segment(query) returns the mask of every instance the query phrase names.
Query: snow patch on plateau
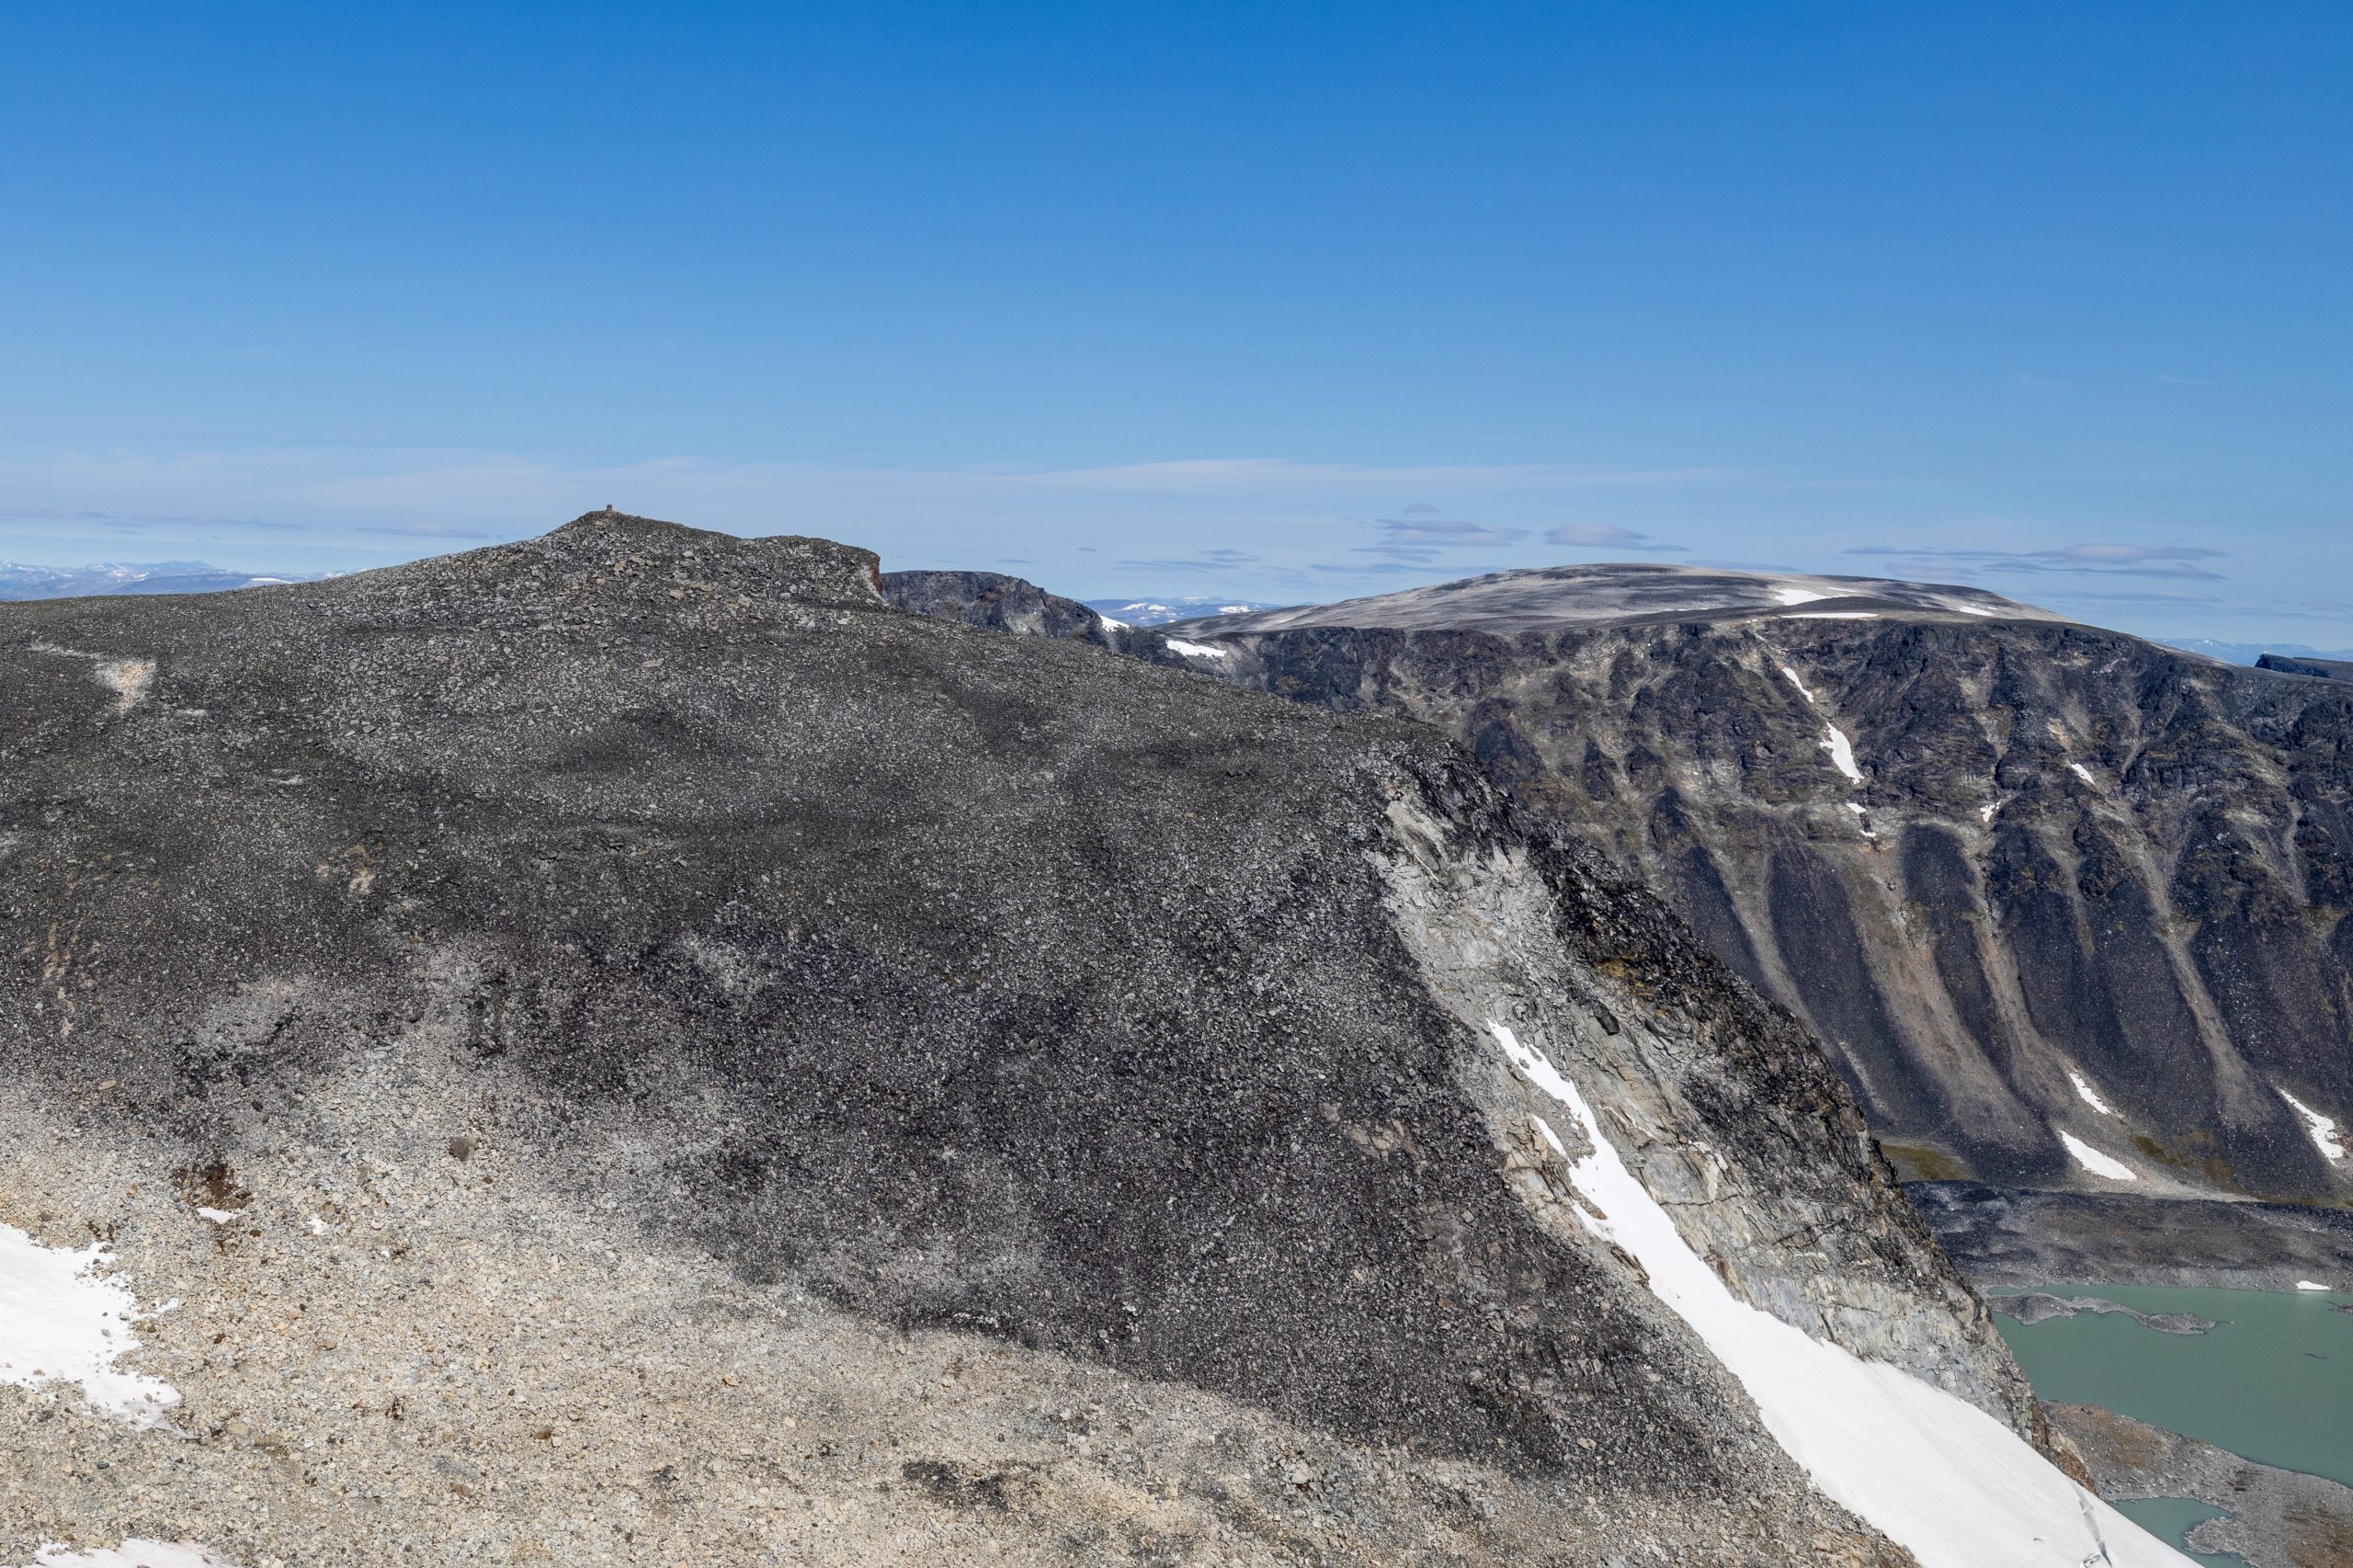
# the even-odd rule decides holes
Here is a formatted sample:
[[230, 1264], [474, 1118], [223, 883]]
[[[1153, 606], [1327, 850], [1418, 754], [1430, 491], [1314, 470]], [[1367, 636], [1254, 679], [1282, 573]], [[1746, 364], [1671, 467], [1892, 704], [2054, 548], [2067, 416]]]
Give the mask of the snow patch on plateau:
[[2071, 1068], [2067, 1074], [2080, 1098], [2097, 1111], [2103, 1115], [2115, 1116], [2115, 1112], [2093, 1088], [2080, 1073]]
[[2013, 1432], [1973, 1405], [1885, 1363], [1869, 1362], [1738, 1300], [1683, 1239], [1668, 1214], [1624, 1163], [1576, 1087], [1501, 1022], [1486, 1024], [1513, 1067], [1576, 1119], [1594, 1152], [1569, 1163], [1569, 1181], [1585, 1203], [1577, 1217], [1588, 1232], [1626, 1250], [1646, 1273], [1651, 1290], [1687, 1324], [1754, 1400], [1766, 1428], [1827, 1495], [1911, 1551], [1923, 1568], [2188, 1568], [2188, 1562], [2072, 1482]]
[[2333, 1163], [2347, 1160], [2348, 1149], [2333, 1119], [2311, 1108], [2283, 1089], [2279, 1089], [2281, 1097], [2306, 1122], [2308, 1133], [2324, 1156]]
[[1190, 657], [1227, 658], [1232, 650], [1188, 642], [1172, 637], [1165, 640], [1167, 647], [1184, 656]]
[[2071, 1134], [2062, 1131], [2058, 1137], [2079, 1165], [2091, 1174], [2109, 1179], [2122, 1181], [2137, 1181], [2137, 1175], [2124, 1164], [2104, 1153]]
[[165, 1542], [136, 1538], [124, 1540], [119, 1547], [73, 1551], [59, 1543], [42, 1547], [26, 1568], [237, 1568], [233, 1561], [192, 1541]]
[[1792, 607], [1830, 597], [1828, 594], [1792, 585], [1785, 585], [1773, 588], [1773, 597], [1780, 606]]
[[1880, 618], [1878, 612], [1861, 611], [1841, 612], [1802, 612], [1786, 615], [1781, 619], [1821, 620], [1874, 619]]
[[161, 1425], [164, 1411], [179, 1403], [180, 1394], [162, 1380], [116, 1369], [115, 1358], [136, 1346], [130, 1326], [141, 1315], [131, 1293], [116, 1280], [95, 1272], [108, 1255], [102, 1244], [75, 1251], [44, 1245], [14, 1226], [0, 1224], [0, 1381], [28, 1388], [51, 1381], [77, 1384], [89, 1406], [141, 1428]]

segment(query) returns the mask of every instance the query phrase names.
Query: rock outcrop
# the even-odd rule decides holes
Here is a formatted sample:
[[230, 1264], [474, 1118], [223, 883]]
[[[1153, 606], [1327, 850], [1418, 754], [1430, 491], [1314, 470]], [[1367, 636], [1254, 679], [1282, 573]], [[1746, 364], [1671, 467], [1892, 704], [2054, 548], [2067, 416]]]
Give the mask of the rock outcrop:
[[1195, 622], [1167, 630], [1217, 656], [1193, 661], [1225, 678], [1336, 710], [1409, 714], [1453, 733], [1525, 809], [1658, 887], [1720, 957], [1825, 1040], [1897, 1165], [1911, 1178], [1978, 1180], [2006, 1188], [2248, 1196], [2330, 1204], [2353, 1194], [2353, 685], [2227, 666], [1963, 588], [1635, 566], [1517, 573], [1368, 600]]
[[2256, 667], [2273, 672], [2343, 681], [2353, 680], [2353, 661], [2305, 657], [2266, 653], [2258, 657]]
[[1896, 1564], [1909, 1560], [1775, 1440], [1753, 1402], [1572, 1189], [1572, 1159], [1594, 1153], [1542, 1086], [1555, 1070], [1581, 1087], [1603, 1136], [1736, 1300], [2040, 1439], [2040, 1416], [1984, 1314], [1895, 1190], [1847, 1089], [1790, 1018], [1758, 1003], [1663, 906], [1575, 845], [1554, 844], [1434, 729], [1380, 714], [1336, 714], [1053, 637], [1016, 638], [892, 608], [867, 552], [813, 539], [734, 540], [607, 512], [531, 541], [327, 582], [200, 598], [56, 601], [0, 609], [0, 1037], [9, 1056], [0, 1220], [43, 1246], [91, 1246], [147, 1315], [103, 1329], [169, 1430], [109, 1418], [92, 1367], [0, 1367], [0, 1561], [48, 1541], [194, 1541], [251, 1568], [392, 1562], [1572, 1562]]
[[2105, 1499], [2188, 1498], [2223, 1511], [2189, 1529], [2185, 1544], [2200, 1552], [2232, 1554], [2252, 1568], [2323, 1568], [2353, 1561], [2353, 1489], [2330, 1479], [2256, 1463], [2207, 1444], [2092, 1405], [2050, 1405], [2052, 1423], [2081, 1454]]

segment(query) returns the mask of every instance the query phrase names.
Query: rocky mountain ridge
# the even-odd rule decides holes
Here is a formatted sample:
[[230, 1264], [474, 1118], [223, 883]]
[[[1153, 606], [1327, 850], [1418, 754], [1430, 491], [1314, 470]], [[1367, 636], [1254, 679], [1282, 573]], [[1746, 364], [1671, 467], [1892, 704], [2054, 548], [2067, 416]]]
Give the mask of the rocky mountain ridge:
[[2353, 1197], [2353, 995], [2347, 801], [2353, 798], [2353, 687], [2213, 663], [1971, 589], [1863, 579], [1765, 576], [1639, 563], [1512, 573], [1365, 600], [1179, 623], [1161, 630], [1199, 670], [1333, 710], [1413, 715], [1455, 733], [1524, 807], [1658, 888], [1729, 965], [1824, 1038], [1905, 1176], [2011, 1189], [2343, 1203]]
[[[1350, 606], [1190, 623], [1172, 632], [1217, 649], [1224, 677], [1338, 709], [1407, 712], [1448, 727], [1527, 805], [1652, 880], [1729, 963], [1829, 1040], [1891, 1151], [1914, 1176], [1969, 1176], [2005, 1187], [2243, 1194], [2331, 1203], [2353, 1197], [2342, 1133], [2353, 1124], [2353, 690], [2190, 658], [2137, 639], [1940, 590], [1859, 589], [1836, 618], [1775, 602], [1790, 586], [1770, 579], [1654, 613], [1574, 568]], [[1476, 595], [1494, 604], [1454, 618], [1449, 603]], [[1637, 590], [1661, 579], [1647, 566], [1625, 571]]]
[[[382, 1562], [388, 1527], [428, 1561], [1481, 1562], [1567, 1561], [1861, 1564], [2176, 1561], [2029, 1453], [2049, 1435], [1984, 1313], [1888, 1179], [1847, 1089], [1789, 1017], [1759, 1005], [1661, 905], [1573, 842], [1554, 842], [1427, 725], [1313, 709], [1062, 637], [1016, 638], [890, 607], [871, 554], [819, 540], [727, 538], [605, 512], [537, 540], [328, 582], [207, 597], [55, 601], [0, 610], [0, 991], [10, 1078], [0, 1234], [23, 1250], [82, 1247], [142, 1313], [89, 1371], [0, 1374], [0, 1558], [46, 1541], [182, 1540], [248, 1567]], [[1872, 1464], [1874, 1420], [1744, 1379], [1725, 1325], [1796, 1350], [1954, 1437], [1900, 1474]], [[161, 1426], [111, 1420], [93, 1381], [134, 1370]]]

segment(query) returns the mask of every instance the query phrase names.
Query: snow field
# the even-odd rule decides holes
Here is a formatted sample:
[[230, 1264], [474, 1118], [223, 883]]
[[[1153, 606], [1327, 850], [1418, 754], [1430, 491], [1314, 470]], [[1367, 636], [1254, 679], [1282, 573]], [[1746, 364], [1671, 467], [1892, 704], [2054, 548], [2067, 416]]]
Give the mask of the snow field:
[[101, 1244], [76, 1251], [46, 1246], [14, 1226], [0, 1224], [0, 1381], [28, 1388], [48, 1381], [74, 1382], [91, 1407], [142, 1428], [161, 1425], [164, 1411], [179, 1403], [179, 1393], [162, 1380], [115, 1369], [115, 1358], [136, 1344], [129, 1325], [141, 1314], [129, 1290], [95, 1271], [107, 1255]]
[[[1577, 1119], [1594, 1153], [1570, 1162], [1569, 1181], [1591, 1209], [1578, 1211], [1587, 1231], [1625, 1249], [1648, 1272], [1650, 1290], [1690, 1327], [1752, 1398], [1768, 1430], [1824, 1494], [1913, 1552], [1923, 1568], [2188, 1568], [2189, 1562], [2063, 1475], [2014, 1433], [1978, 1408], [1885, 1363], [1867, 1362], [1738, 1300], [1687, 1244], [1664, 1209], [1626, 1166], [1577, 1088], [1504, 1024], [1487, 1025], [1514, 1069]], [[1562, 1145], [1540, 1119], [1531, 1119], [1554, 1150]]]
[[2062, 1130], [2058, 1135], [2068, 1152], [2080, 1166], [2089, 1173], [2109, 1179], [2121, 1181], [2137, 1181], [2137, 1175], [2129, 1166]]

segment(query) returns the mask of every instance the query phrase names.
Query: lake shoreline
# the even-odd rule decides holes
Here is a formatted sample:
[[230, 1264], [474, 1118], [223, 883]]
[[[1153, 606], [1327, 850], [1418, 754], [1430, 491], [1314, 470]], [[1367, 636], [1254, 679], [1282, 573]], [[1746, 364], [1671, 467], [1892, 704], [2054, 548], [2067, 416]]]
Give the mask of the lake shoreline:
[[2353, 1561], [2353, 1488], [2325, 1477], [2258, 1463], [2205, 1442], [2092, 1405], [2045, 1402], [2043, 1407], [2054, 1429], [2074, 1446], [2092, 1475], [2098, 1496], [2110, 1503], [2158, 1498], [2186, 1498], [2224, 1510], [2220, 1517], [2195, 1525], [2182, 1544], [2193, 1551], [2234, 1553], [2253, 1568], [2300, 1568], [2305, 1564]]
[[2115, 1285], [2292, 1292], [2306, 1279], [2353, 1295], [2353, 1211], [2304, 1206], [2002, 1189], [1972, 1182], [1907, 1183], [1904, 1190], [1958, 1267], [1976, 1287], [2034, 1287], [2055, 1281], [2096, 1280]]

